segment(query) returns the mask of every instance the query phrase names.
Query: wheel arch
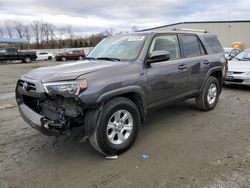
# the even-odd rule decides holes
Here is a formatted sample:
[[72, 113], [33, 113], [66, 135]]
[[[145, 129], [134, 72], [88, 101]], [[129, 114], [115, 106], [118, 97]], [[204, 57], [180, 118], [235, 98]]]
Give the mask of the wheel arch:
[[211, 76], [215, 77], [218, 81], [220, 85], [220, 91], [221, 93], [223, 82], [223, 78], [222, 67], [213, 67], [215, 68], [211, 68], [208, 72], [204, 81], [203, 82], [202, 86], [200, 90], [200, 94], [205, 86], [206, 80]]
[[139, 86], [129, 86], [127, 87], [126, 87], [114, 90], [103, 94], [98, 98], [97, 103], [105, 103], [117, 97], [123, 97], [127, 98], [133, 102], [135, 103], [139, 110], [141, 118], [141, 122], [144, 123], [147, 112], [147, 105], [146, 96], [142, 90]]

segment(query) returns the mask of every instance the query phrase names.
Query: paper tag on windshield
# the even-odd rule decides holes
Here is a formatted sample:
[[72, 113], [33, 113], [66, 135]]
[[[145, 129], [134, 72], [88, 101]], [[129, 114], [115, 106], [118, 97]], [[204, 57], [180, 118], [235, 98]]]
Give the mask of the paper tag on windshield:
[[144, 40], [145, 36], [132, 36], [128, 38], [128, 41], [140, 41]]

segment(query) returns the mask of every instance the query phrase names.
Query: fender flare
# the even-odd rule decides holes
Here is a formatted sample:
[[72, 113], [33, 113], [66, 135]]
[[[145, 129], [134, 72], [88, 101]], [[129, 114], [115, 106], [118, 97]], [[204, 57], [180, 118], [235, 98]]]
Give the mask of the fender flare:
[[209, 70], [207, 73], [205, 78], [202, 84], [202, 86], [199, 92], [201, 93], [203, 89], [205, 86], [206, 82], [208, 78], [209, 77], [210, 77], [212, 73], [217, 72], [222, 72], [222, 67], [221, 66], [217, 66], [215, 67], [214, 67], [210, 69]]
[[97, 103], [100, 104], [99, 108], [89, 109], [85, 117], [84, 128], [85, 134], [86, 136], [90, 136], [94, 133], [97, 126], [100, 122], [100, 117], [102, 114], [102, 110], [105, 102], [114, 97], [129, 93], [135, 93], [139, 95], [141, 99], [142, 104], [142, 108], [138, 110], [141, 112], [139, 113], [143, 113], [143, 117], [140, 118], [143, 119], [144, 122], [146, 116], [147, 110], [146, 96], [142, 91], [142, 89], [138, 86], [127, 86], [122, 88], [117, 89], [104, 93], [98, 98]]
[[[147, 99], [145, 94], [140, 86], [128, 86], [120, 88], [119, 88], [102, 94], [97, 100], [97, 103], [102, 103], [108, 100], [117, 96], [118, 96], [129, 93], [134, 93], [138, 94], [141, 100], [142, 104], [142, 108], [144, 115], [147, 114]], [[140, 108], [139, 110], [141, 110]]]

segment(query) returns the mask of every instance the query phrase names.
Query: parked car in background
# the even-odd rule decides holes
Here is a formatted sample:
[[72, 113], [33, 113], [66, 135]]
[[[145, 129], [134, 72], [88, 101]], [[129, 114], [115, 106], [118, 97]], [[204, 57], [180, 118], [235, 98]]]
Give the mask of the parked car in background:
[[241, 52], [241, 50], [237, 48], [222, 48], [224, 49], [225, 57], [230, 60], [231, 59], [237, 55], [237, 54]]
[[1, 48], [0, 51], [0, 61], [7, 61], [20, 60], [25, 63], [30, 63], [35, 60], [36, 60], [37, 56], [35, 51], [28, 52], [30, 51], [25, 52], [21, 52], [19, 51], [15, 48]]
[[73, 50], [71, 51], [60, 53], [59, 54], [55, 56], [56, 61], [60, 61], [73, 60], [81, 60], [85, 58], [85, 54], [84, 50]]
[[44, 52], [39, 52], [37, 55], [37, 59], [35, 60], [52, 60], [54, 56], [53, 55], [52, 53]]
[[241, 52], [237, 55], [230, 61], [228, 63], [228, 70], [227, 75], [225, 80], [225, 84], [232, 84], [249, 85], [250, 87], [250, 49], [247, 49]]

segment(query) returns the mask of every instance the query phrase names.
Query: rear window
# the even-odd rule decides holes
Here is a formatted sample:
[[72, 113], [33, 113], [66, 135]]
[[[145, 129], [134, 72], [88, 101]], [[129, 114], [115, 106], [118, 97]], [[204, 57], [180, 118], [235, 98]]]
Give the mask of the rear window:
[[224, 51], [220, 43], [217, 38], [218, 37], [212, 36], [213, 37], [209, 36], [209, 37], [207, 36], [205, 37], [208, 43], [212, 50], [212, 52], [217, 53], [223, 53]]

